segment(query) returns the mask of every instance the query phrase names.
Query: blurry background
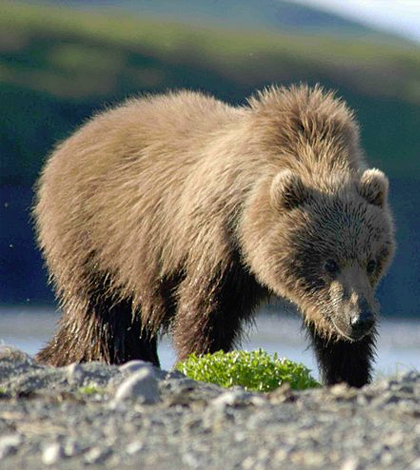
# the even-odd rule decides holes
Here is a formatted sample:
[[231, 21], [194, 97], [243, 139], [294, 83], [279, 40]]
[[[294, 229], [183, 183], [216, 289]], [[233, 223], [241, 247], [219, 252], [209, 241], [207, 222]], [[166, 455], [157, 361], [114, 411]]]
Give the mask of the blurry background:
[[391, 201], [396, 219], [398, 247], [395, 261], [379, 292], [383, 316], [419, 319], [420, 267], [420, 1], [377, 1], [301, 0], [297, 3], [278, 0], [131, 0], [115, 2], [80, 0], [45, 2], [3, 1], [0, 5], [0, 192], [0, 305], [34, 308], [53, 306], [53, 298], [39, 254], [34, 245], [30, 213], [34, 183], [46, 157], [56, 143], [68, 136], [93, 113], [135, 94], [163, 92], [169, 89], [184, 88], [203, 90], [233, 104], [242, 104], [254, 90], [273, 83], [286, 84], [302, 81], [335, 89], [354, 109], [361, 124], [362, 141], [371, 165], [383, 169], [391, 180]]

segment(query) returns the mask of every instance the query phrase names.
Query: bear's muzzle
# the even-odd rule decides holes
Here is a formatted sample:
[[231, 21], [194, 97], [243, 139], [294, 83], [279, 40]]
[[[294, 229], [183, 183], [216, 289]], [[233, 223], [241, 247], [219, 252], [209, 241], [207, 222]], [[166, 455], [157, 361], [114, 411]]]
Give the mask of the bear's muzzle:
[[370, 332], [375, 324], [375, 316], [369, 307], [366, 301], [362, 302], [365, 304], [361, 310], [351, 315], [350, 316], [350, 325], [351, 333], [350, 335], [352, 339], [356, 340], [360, 339]]

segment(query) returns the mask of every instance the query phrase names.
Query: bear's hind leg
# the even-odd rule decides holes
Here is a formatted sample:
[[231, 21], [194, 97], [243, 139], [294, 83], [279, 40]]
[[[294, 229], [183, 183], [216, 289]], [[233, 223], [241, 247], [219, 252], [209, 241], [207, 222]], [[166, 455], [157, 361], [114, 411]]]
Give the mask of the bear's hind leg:
[[144, 360], [159, 367], [159, 361], [157, 353], [157, 340], [156, 336], [142, 327], [140, 311], [133, 312], [130, 300], [117, 300], [109, 294], [106, 282], [99, 282], [96, 278], [95, 289], [90, 291], [85, 297], [80, 293], [78, 298], [71, 297], [68, 302], [64, 301], [63, 306], [64, 313], [60, 320], [58, 330], [48, 345], [37, 354], [36, 359], [42, 362], [57, 366], [62, 366], [74, 362], [102, 361], [111, 364], [121, 364], [136, 359]]
[[131, 311], [125, 306], [120, 304], [115, 306], [105, 314], [91, 311], [85, 313], [85, 321], [74, 321], [74, 314], [64, 313], [60, 320], [58, 330], [48, 344], [36, 356], [37, 361], [57, 366], [63, 366], [75, 362], [101, 361], [111, 364], [121, 364], [136, 359], [144, 360], [159, 367], [159, 361], [157, 353], [157, 337], [142, 331], [138, 318], [131, 320]]
[[139, 359], [150, 362], [156, 366], [160, 365], [157, 353], [157, 336], [148, 331], [142, 324], [140, 311], [133, 311], [131, 305], [131, 301], [120, 301], [114, 304], [110, 305], [108, 299], [104, 299], [103, 303], [95, 305], [93, 310], [95, 317], [95, 326], [96, 332], [94, 336], [101, 345], [103, 359], [108, 363], [115, 364], [122, 364], [131, 360]]
[[342, 340], [326, 339], [316, 334], [313, 328], [309, 328], [309, 332], [312, 340], [323, 383], [329, 385], [344, 382], [353, 387], [361, 387], [370, 382], [371, 378], [372, 360], [373, 360], [375, 344], [375, 337], [374, 332], [358, 341], [352, 342]]

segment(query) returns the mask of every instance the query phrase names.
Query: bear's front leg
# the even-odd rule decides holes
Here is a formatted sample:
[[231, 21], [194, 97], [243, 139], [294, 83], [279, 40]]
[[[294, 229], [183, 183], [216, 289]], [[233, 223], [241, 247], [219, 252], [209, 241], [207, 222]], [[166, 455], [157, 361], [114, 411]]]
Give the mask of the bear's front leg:
[[191, 296], [189, 301], [180, 302], [172, 330], [175, 349], [177, 350], [178, 361], [186, 360], [190, 354], [194, 353], [199, 354], [213, 353], [221, 350], [227, 352], [231, 350], [241, 332], [241, 314], [226, 310], [216, 297], [210, 293], [208, 297], [201, 300]]
[[325, 385], [330, 385], [342, 382], [354, 387], [361, 387], [370, 382], [371, 378], [372, 360], [373, 360], [375, 344], [375, 334], [371, 333], [360, 340], [352, 342], [344, 340], [326, 339], [316, 334], [313, 328], [309, 328], [309, 330], [319, 367], [322, 380]]
[[[204, 274], [187, 276], [182, 283], [179, 291], [178, 306], [172, 330], [175, 347], [177, 351], [179, 361], [185, 360], [192, 353], [202, 354], [216, 352], [220, 350], [228, 352], [237, 344], [241, 336], [243, 323], [251, 319], [255, 308], [266, 295], [266, 290], [260, 287], [249, 273], [245, 272], [239, 264], [232, 262], [222, 275], [218, 273], [213, 277], [206, 278]], [[196, 278], [201, 280], [200, 284], [196, 282]]]

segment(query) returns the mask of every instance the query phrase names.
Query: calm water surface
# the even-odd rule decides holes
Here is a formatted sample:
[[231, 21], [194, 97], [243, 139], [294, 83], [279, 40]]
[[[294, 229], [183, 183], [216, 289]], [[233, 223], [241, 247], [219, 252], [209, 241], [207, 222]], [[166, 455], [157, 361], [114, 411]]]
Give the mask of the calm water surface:
[[[280, 357], [286, 357], [292, 360], [304, 363], [318, 377], [317, 369], [312, 352], [308, 345], [305, 335], [301, 330], [301, 323], [298, 317], [294, 316], [262, 312], [256, 319], [256, 325], [250, 328], [247, 335], [242, 342], [241, 349], [250, 350], [262, 348], [271, 353], [277, 352]], [[401, 370], [420, 369], [420, 321], [393, 319], [382, 319], [379, 330], [379, 336], [375, 369], [375, 374], [391, 374]], [[47, 341], [52, 335], [59, 313], [50, 310], [7, 308], [0, 308], [0, 344], [13, 345], [32, 355], [36, 353]], [[173, 366], [175, 359], [175, 354], [168, 337], [163, 337], [159, 347], [159, 352], [162, 368], [169, 369]]]

